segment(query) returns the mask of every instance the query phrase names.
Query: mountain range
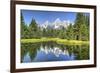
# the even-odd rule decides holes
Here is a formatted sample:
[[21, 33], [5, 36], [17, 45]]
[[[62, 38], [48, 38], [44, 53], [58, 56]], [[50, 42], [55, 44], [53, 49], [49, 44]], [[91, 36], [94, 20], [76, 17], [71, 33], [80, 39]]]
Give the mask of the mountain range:
[[61, 21], [60, 18], [58, 18], [53, 22], [52, 23], [48, 21], [48, 20], [43, 23], [44, 24], [39, 25], [39, 27], [43, 28], [47, 29], [45, 28], [58, 29], [67, 28], [67, 27], [71, 22], [69, 20], [65, 20]]

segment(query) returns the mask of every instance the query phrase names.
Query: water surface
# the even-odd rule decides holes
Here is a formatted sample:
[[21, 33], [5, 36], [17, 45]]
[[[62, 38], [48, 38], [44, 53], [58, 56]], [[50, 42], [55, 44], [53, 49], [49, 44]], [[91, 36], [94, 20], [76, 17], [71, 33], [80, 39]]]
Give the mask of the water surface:
[[58, 61], [66, 61], [81, 60], [88, 60], [89, 58], [89, 45], [68, 45], [58, 44], [54, 42], [42, 42], [40, 43], [21, 43], [21, 61], [22, 63], [35, 62], [43, 62]]

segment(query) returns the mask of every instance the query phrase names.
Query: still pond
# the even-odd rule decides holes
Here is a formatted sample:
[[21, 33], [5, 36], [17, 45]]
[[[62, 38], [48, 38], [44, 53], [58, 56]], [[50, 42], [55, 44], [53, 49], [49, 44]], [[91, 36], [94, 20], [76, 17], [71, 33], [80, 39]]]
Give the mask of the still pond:
[[25, 63], [36, 62], [43, 62], [58, 61], [66, 61], [81, 60], [88, 60], [89, 58], [89, 45], [68, 45], [58, 44], [54, 42], [42, 42], [40, 43], [21, 43], [21, 63]]

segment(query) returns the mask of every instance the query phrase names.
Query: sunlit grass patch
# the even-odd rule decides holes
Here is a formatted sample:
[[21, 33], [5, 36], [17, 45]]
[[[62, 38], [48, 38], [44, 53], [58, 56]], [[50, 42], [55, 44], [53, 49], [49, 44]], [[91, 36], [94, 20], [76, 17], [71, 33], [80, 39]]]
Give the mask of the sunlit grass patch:
[[70, 40], [57, 38], [46, 38], [44, 37], [40, 39], [21, 39], [21, 43], [33, 43], [46, 42], [51, 42], [49, 41], [55, 42], [59, 44], [70, 45], [78, 45], [85, 44], [89, 44], [89, 41], [84, 41], [74, 40]]
[[90, 41], [84, 41], [72, 40], [61, 39], [56, 41], [56, 42], [60, 44], [69, 45], [80, 45], [87, 44], [88, 46], [89, 42]]

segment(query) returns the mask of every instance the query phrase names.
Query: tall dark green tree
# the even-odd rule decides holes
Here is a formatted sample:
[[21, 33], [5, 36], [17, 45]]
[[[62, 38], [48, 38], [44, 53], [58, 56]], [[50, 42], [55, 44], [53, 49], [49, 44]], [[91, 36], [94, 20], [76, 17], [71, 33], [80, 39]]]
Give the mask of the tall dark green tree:
[[29, 34], [30, 38], [36, 37], [37, 33], [36, 33], [38, 29], [37, 23], [36, 23], [35, 19], [32, 19], [30, 25], [29, 26], [29, 30], [30, 36]]
[[88, 40], [88, 34], [86, 33], [90, 32], [88, 30], [87, 21], [86, 23], [87, 18], [86, 20], [85, 15], [84, 13], [77, 13], [74, 27], [74, 31], [75, 39], [78, 40]]
[[81, 37], [81, 33], [80, 28], [83, 23], [83, 14], [81, 13], [77, 13], [75, 23], [74, 27], [74, 31], [75, 39], [77, 40], [81, 40], [80, 37]]
[[89, 14], [87, 15], [85, 15], [85, 23], [87, 27], [87, 32], [88, 30], [87, 35], [89, 41], [89, 30], [90, 30], [89, 26], [90, 22], [89, 24], [90, 20], [88, 19], [90, 19]]
[[27, 36], [28, 32], [28, 28], [24, 21], [24, 18], [22, 12], [21, 14], [21, 38], [26, 38], [28, 35]]
[[67, 39], [72, 40], [74, 39], [74, 34], [73, 25], [71, 24], [67, 27], [66, 31], [66, 35], [64, 36], [67, 36]]

